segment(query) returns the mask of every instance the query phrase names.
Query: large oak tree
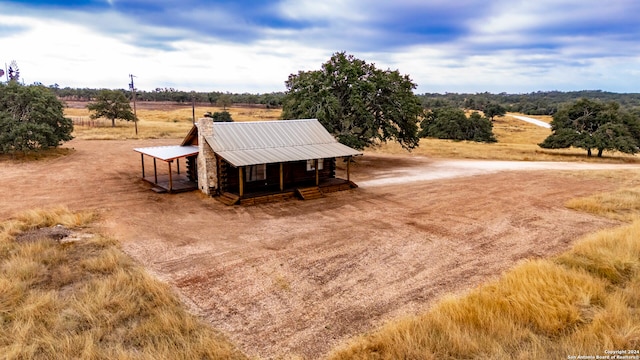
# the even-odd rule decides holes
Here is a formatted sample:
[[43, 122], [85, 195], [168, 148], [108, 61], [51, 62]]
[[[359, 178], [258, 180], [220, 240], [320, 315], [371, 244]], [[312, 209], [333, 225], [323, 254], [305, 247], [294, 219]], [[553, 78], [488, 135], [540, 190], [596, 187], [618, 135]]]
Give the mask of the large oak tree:
[[402, 75], [397, 71], [377, 69], [374, 65], [341, 52], [334, 54], [329, 61], [323, 64], [321, 70], [301, 72], [290, 75], [286, 82], [287, 90], [283, 104], [283, 119], [310, 118], [317, 118], [341, 143], [359, 149], [388, 140], [397, 141], [407, 150], [418, 146], [417, 125], [423, 113], [419, 98], [412, 91], [417, 87], [407, 75]]
[[575, 147], [587, 150], [588, 157], [592, 155], [592, 149], [598, 149], [598, 157], [602, 156], [603, 151], [617, 151], [634, 154], [639, 151], [640, 139], [640, 122], [637, 117], [621, 109], [618, 103], [614, 102], [604, 103], [600, 101], [586, 99], [582, 99], [560, 109], [553, 117], [552, 125], [552, 134], [543, 141], [539, 146], [545, 148], [564, 148]]

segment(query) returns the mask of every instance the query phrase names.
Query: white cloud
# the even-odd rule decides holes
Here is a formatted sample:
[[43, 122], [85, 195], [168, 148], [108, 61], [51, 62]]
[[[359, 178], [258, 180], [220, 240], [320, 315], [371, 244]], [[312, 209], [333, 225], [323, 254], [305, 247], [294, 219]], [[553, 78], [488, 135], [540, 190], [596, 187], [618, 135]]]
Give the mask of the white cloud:
[[39, 81], [44, 83], [63, 82], [67, 79], [72, 82], [86, 86], [90, 86], [89, 82], [100, 83], [109, 80], [111, 69], [126, 67], [126, 58], [130, 58], [139, 53], [137, 49], [110, 38], [94, 33], [87, 29], [76, 25], [52, 20], [36, 19], [26, 17], [10, 18], [0, 16], [0, 22], [5, 23], [16, 21], [26, 26], [29, 30], [3, 38], [3, 47], [6, 55], [17, 61], [20, 66], [22, 78], [29, 82]]
[[3, 45], [12, 58], [17, 60], [24, 80], [29, 83], [38, 81], [46, 85], [57, 83], [61, 86], [126, 88], [128, 83], [128, 73], [137, 75], [136, 83], [138, 88], [149, 90], [159, 87], [175, 87], [182, 90], [252, 92], [284, 91], [284, 81], [289, 74], [308, 69], [316, 69], [331, 55], [319, 49], [281, 40], [265, 40], [249, 45], [229, 43], [210, 39], [206, 41], [182, 40], [173, 41], [166, 44], [176, 50], [168, 51], [151, 48], [139, 48], [125, 41], [127, 37], [109, 37], [81, 26], [55, 20], [39, 21], [30, 18], [0, 17], [0, 23], [18, 23], [28, 27], [27, 31], [3, 39]]
[[[287, 0], [280, 5], [287, 11], [285, 18], [316, 22], [299, 30], [255, 24], [251, 31], [261, 31], [248, 41], [199, 32], [197, 28], [173, 27], [135, 22], [126, 15], [110, 11], [99, 13], [59, 12], [47, 17], [39, 10], [31, 16], [0, 15], [0, 26], [18, 31], [5, 30], [2, 36], [3, 55], [8, 56], [0, 62], [18, 61], [25, 82], [57, 83], [61, 86], [127, 88], [129, 73], [135, 74], [137, 87], [148, 91], [157, 87], [173, 87], [183, 90], [249, 92], [283, 91], [287, 76], [298, 71], [317, 70], [336, 51], [344, 51], [382, 68], [398, 69], [402, 74], [408, 74], [419, 86], [417, 92], [524, 92], [542, 90], [600, 89], [614, 91], [636, 91], [640, 46], [631, 33], [606, 29], [595, 34], [575, 32], [563, 29], [556, 33], [545, 33], [546, 26], [558, 26], [562, 21], [557, 14], [557, 6], [576, 6], [577, 3], [527, 2], [494, 3], [490, 17], [470, 23], [470, 32], [457, 35], [447, 42], [425, 43], [391, 48], [374, 44], [379, 35], [395, 36], [395, 32], [386, 33], [386, 29], [373, 26], [372, 18], [382, 5], [333, 0], [325, 2]], [[620, 14], [622, 0], [601, 11], [607, 14]], [[576, 19], [588, 18], [590, 10], [582, 6], [572, 13]], [[230, 24], [227, 30], [243, 26], [248, 19], [240, 19], [236, 25]], [[219, 15], [201, 13], [201, 22]], [[358, 48], [358, 41], [373, 43]], [[407, 11], [407, 1], [401, 3]]]

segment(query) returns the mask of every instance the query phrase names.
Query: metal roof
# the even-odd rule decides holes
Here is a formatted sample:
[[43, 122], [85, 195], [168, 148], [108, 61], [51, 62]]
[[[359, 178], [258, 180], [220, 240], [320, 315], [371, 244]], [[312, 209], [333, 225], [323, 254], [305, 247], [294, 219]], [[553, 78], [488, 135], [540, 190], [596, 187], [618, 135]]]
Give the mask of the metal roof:
[[207, 142], [213, 150], [235, 167], [261, 164], [361, 155], [361, 152], [339, 143], [316, 119], [299, 120], [262, 121], [250, 122], [227, 122], [213, 123], [212, 134], [203, 134]]
[[159, 146], [157, 147], [135, 148], [134, 147], [134, 151], [159, 159], [165, 161], [170, 161], [175, 159], [194, 155], [198, 154], [199, 150], [198, 146]]

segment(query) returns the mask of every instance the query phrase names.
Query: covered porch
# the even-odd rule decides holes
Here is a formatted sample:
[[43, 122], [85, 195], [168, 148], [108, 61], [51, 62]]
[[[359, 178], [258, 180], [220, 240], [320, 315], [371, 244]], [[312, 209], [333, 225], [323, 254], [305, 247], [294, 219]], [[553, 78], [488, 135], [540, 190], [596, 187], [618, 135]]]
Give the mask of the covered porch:
[[251, 174], [256, 170], [256, 165], [240, 166], [236, 167], [221, 159], [222, 165], [217, 173], [219, 183], [224, 185], [219, 190], [220, 200], [227, 204], [256, 204], [282, 200], [296, 197], [305, 200], [315, 199], [323, 196], [328, 193], [352, 189], [358, 186], [350, 180], [350, 169], [351, 155], [343, 158], [345, 165], [339, 171], [345, 177], [337, 177], [336, 158], [312, 159], [294, 162], [275, 163], [265, 164], [258, 166], [258, 176], [255, 180]]

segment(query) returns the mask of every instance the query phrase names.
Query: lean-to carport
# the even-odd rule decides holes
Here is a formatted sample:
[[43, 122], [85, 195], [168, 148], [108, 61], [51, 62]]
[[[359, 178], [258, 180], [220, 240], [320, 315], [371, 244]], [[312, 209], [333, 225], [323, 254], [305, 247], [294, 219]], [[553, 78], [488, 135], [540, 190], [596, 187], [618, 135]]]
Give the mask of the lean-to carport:
[[[157, 147], [136, 148], [133, 150], [141, 154], [142, 179], [154, 185], [153, 191], [164, 192], [177, 192], [188, 191], [197, 189], [197, 179], [195, 159], [199, 151], [198, 146], [161, 146]], [[147, 176], [145, 170], [145, 155], [153, 158], [153, 176]], [[168, 167], [168, 173], [158, 175], [157, 159], [166, 162]], [[186, 172], [181, 174], [180, 163], [180, 158], [186, 158]], [[176, 166], [176, 173], [175, 175], [172, 166], [175, 160]]]

